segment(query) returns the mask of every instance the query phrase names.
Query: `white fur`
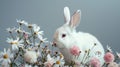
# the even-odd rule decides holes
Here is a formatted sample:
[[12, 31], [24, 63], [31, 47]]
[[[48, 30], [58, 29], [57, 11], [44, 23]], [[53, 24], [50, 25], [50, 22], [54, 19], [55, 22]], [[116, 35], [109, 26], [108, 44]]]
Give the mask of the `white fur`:
[[70, 21], [70, 12], [68, 7], [64, 7], [64, 17], [66, 18], [65, 21], [66, 23], [67, 21], [67, 25]]
[[[73, 28], [77, 26], [77, 24], [73, 27], [71, 27], [71, 24], [76, 23], [76, 22], [72, 22], [70, 21], [68, 22], [66, 21], [66, 24], [65, 24], [56, 30], [55, 34], [54, 35], [54, 42], [55, 42], [57, 46], [60, 50], [64, 56], [66, 61], [68, 62], [72, 60], [74, 61], [78, 61], [81, 62], [84, 56], [86, 50], [87, 50], [91, 49], [90, 53], [90, 55], [91, 57], [87, 60], [83, 62], [88, 62], [91, 58], [92, 57], [96, 57], [100, 60], [101, 64], [101, 66], [104, 62], [103, 55], [104, 57], [104, 50], [102, 44], [98, 41], [96, 37], [88, 33], [80, 32], [76, 32], [75, 28]], [[71, 55], [70, 50], [69, 50], [71, 46], [74, 46], [72, 45], [76, 45], [80, 48], [81, 52], [79, 58], [75, 58], [73, 57], [75, 56]], [[67, 21], [70, 14], [66, 13], [70, 11], [67, 11], [65, 13], [65, 9], [66, 10], [70, 9], [68, 7], [66, 8], [66, 7], [64, 8], [65, 21], [66, 19]], [[94, 54], [98, 51], [102, 53], [101, 54], [100, 56]], [[62, 34], [66, 34], [66, 38], [65, 36], [63, 39]], [[92, 49], [91, 48], [93, 47], [96, 42], [96, 46]], [[80, 17], [76, 18], [76, 19], [80, 19], [78, 18]], [[77, 22], [77, 23], [79, 22], [77, 20]], [[79, 12], [78, 10], [77, 12]], [[73, 16], [74, 18], [74, 15]]]

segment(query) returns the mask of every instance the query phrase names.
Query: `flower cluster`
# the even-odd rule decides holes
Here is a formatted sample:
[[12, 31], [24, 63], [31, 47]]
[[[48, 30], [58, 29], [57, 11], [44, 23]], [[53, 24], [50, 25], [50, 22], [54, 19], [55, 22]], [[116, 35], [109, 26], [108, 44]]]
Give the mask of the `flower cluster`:
[[53, 52], [52, 48], [54, 47], [51, 42], [50, 42], [46, 40], [48, 39], [43, 37], [44, 33], [43, 32], [40, 28], [41, 27], [35, 24], [30, 24], [27, 22], [23, 20], [17, 20], [18, 26], [19, 27], [7, 28], [7, 30], [10, 35], [9, 39], [8, 37], [6, 41], [9, 45], [10, 43], [10, 48], [8, 50], [6, 49], [3, 50], [5, 51], [0, 53], [0, 58], [1, 66], [4, 67], [56, 67], [63, 66], [65, 64], [64, 57], [61, 53], [54, 50]]
[[[103, 58], [104, 58], [104, 62], [105, 61], [103, 65], [100, 64], [100, 59], [98, 59], [95, 57], [91, 58], [89, 62], [85, 62], [88, 58], [89, 60], [89, 55], [91, 50], [85, 51], [85, 56], [82, 61], [82, 63], [78, 61], [72, 61], [69, 64], [65, 63], [64, 57], [61, 52], [58, 51], [53, 49], [54, 48], [55, 48], [52, 42], [47, 41], [47, 38], [44, 38], [44, 32], [39, 28], [41, 27], [35, 24], [30, 24], [27, 22], [23, 20], [17, 20], [18, 24], [18, 27], [8, 28], [7, 29], [7, 30], [10, 35], [10, 36], [6, 41], [9, 45], [10, 43], [10, 48], [6, 49], [4, 47], [4, 51], [2, 52], [0, 52], [0, 62], [2, 67], [72, 67], [76, 66], [78, 67], [82, 66], [87, 67], [101, 67], [99, 66], [106, 67], [120, 67], [119, 60], [120, 62], [120, 53], [116, 52], [116, 53], [117, 54], [113, 53], [112, 49], [108, 46], [105, 54]], [[70, 49], [70, 53], [76, 57], [74, 58], [78, 58], [78, 57], [81, 53], [80, 49], [76, 46], [72, 46]], [[96, 45], [96, 44], [92, 47], [94, 48]], [[96, 54], [100, 54], [99, 52]]]
[[107, 44], [107, 49], [105, 54], [104, 57], [105, 62], [103, 66], [104, 67], [120, 67], [120, 62], [119, 64], [120, 60], [120, 53], [116, 52], [115, 54], [112, 50], [111, 47], [110, 48]]
[[[71, 61], [72, 65], [71, 64], [72, 67], [76, 65], [78, 66], [76, 67], [120, 67], [120, 53], [116, 52], [115, 54], [112, 50], [111, 47], [110, 48], [107, 44], [107, 50], [106, 48], [105, 54], [103, 58], [104, 60], [104, 64], [102, 65], [100, 61], [101, 60], [96, 57], [94, 57], [90, 58], [89, 55], [91, 51], [91, 49], [85, 51], [85, 52], [84, 59], [83, 57], [81, 62], [77, 61]], [[76, 57], [78, 58], [81, 52], [79, 48], [76, 46], [72, 46], [74, 47], [70, 48], [70, 53], [75, 56], [74, 60]], [[97, 52], [96, 55], [100, 55], [100, 52]], [[88, 62], [84, 62], [89, 59], [91, 61]], [[93, 49], [96, 45], [96, 44], [91, 48]]]

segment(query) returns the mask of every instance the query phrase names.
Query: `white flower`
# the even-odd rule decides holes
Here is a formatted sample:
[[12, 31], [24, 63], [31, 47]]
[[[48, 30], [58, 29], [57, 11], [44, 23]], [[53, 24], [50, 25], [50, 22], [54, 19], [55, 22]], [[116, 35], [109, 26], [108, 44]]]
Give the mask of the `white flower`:
[[7, 28], [6, 30], [11, 33], [15, 30], [15, 27], [11, 28]]
[[17, 21], [20, 25], [25, 24], [23, 25], [28, 25], [28, 23], [26, 21], [22, 20], [17, 20]]
[[111, 47], [107, 45], [107, 49], [109, 52], [113, 52], [112, 51]]
[[34, 35], [36, 35], [40, 40], [42, 38], [43, 32], [44, 31], [40, 31], [40, 27], [35, 24], [33, 26]]
[[26, 51], [26, 53], [24, 55], [24, 60], [29, 63], [33, 63], [37, 62], [37, 57], [38, 57], [35, 51]]
[[47, 61], [44, 63], [45, 67], [52, 67], [55, 62], [55, 61], [50, 55], [49, 53], [47, 56]]
[[23, 33], [25, 31], [20, 29], [22, 28], [18, 27], [20, 28], [16, 28], [15, 32], [19, 33]]
[[44, 38], [42, 37], [40, 38], [41, 42], [47, 43], [47, 41], [48, 43], [47, 38]]
[[10, 49], [8, 49], [7, 52], [5, 48], [4, 47], [4, 52], [1, 52], [0, 55], [0, 63], [2, 60], [2, 65], [5, 66], [9, 64], [10, 62], [11, 64], [11, 60], [9, 59], [13, 58], [13, 53], [12, 55]]
[[55, 58], [56, 62], [54, 66], [55, 67], [60, 67], [58, 66], [63, 67], [65, 63], [64, 59], [59, 56], [58, 56]]
[[12, 50], [18, 50], [18, 47], [21, 47], [25, 44], [21, 44], [25, 41], [22, 40], [18, 40], [20, 39], [18, 38], [15, 40], [14, 40], [11, 38], [7, 38], [7, 42], [12, 45]]
[[116, 52], [117, 55], [120, 60], [120, 53]]
[[17, 20], [17, 21], [21, 26], [23, 24], [29, 28], [33, 28], [33, 25], [35, 24], [30, 24], [24, 20]]

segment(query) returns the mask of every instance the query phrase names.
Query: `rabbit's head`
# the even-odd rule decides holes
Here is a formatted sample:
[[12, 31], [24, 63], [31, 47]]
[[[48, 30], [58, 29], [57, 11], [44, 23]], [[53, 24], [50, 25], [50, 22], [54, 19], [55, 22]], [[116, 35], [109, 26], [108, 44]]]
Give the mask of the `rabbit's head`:
[[55, 33], [54, 36], [54, 42], [53, 40], [54, 45], [55, 45], [59, 48], [66, 48], [70, 45], [69, 44], [72, 39], [72, 35], [77, 32], [76, 31], [75, 29], [76, 27], [79, 23], [81, 12], [82, 11], [78, 10], [73, 14], [71, 18], [70, 17], [70, 12], [68, 7], [64, 7], [64, 12], [65, 24], [58, 28]]

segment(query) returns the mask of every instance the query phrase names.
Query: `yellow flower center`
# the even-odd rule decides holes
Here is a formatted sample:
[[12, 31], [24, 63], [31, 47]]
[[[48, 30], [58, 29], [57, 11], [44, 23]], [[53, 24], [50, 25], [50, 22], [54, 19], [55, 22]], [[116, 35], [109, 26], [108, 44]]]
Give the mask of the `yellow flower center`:
[[17, 30], [17, 33], [21, 33], [23, 31], [21, 30]]
[[32, 28], [32, 25], [30, 24], [29, 23], [28, 28]]
[[60, 64], [60, 61], [56, 61], [56, 64]]
[[9, 44], [13, 44], [12, 45], [14, 44], [17, 45], [19, 43], [17, 42], [12, 42]]
[[5, 59], [7, 59], [9, 57], [8, 54], [4, 54], [3, 57]]
[[63, 56], [64, 55], [60, 54], [60, 58], [63, 58]]
[[37, 33], [39, 32], [34, 32], [35, 35], [39, 34]]

